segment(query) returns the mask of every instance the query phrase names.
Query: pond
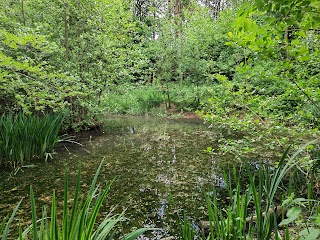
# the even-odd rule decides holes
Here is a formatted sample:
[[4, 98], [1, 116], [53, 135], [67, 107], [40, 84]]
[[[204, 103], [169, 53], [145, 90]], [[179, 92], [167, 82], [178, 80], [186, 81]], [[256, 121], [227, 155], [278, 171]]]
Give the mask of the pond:
[[119, 213], [126, 209], [126, 215], [127, 220], [123, 225], [125, 229], [130, 230], [134, 227], [157, 227], [164, 230], [148, 233], [144, 239], [159, 239], [176, 233], [175, 221], [179, 212], [183, 209], [194, 220], [206, 219], [206, 194], [211, 191], [213, 185], [223, 188], [224, 184], [221, 171], [222, 166], [226, 164], [226, 160], [214, 158], [204, 150], [212, 144], [212, 140], [216, 137], [215, 132], [199, 119], [172, 119], [149, 117], [140, 117], [110, 116], [106, 119], [103, 133], [90, 135], [82, 138], [82, 146], [61, 143], [52, 159], [45, 163], [37, 163], [32, 167], [21, 168], [16, 174], [1, 172], [1, 184], [0, 207], [1, 217], [12, 210], [21, 198], [24, 199], [17, 216], [26, 224], [30, 222], [29, 189], [32, 184], [35, 194], [39, 213], [42, 205], [50, 205], [53, 188], [61, 205], [63, 199], [63, 181], [66, 170], [70, 178], [70, 183], [74, 183], [79, 163], [81, 161], [81, 186], [84, 192], [88, 189], [98, 166], [104, 160], [99, 179], [99, 183], [104, 187], [110, 180], [115, 179], [107, 201], [102, 211], [106, 213], [115, 208], [114, 213]]

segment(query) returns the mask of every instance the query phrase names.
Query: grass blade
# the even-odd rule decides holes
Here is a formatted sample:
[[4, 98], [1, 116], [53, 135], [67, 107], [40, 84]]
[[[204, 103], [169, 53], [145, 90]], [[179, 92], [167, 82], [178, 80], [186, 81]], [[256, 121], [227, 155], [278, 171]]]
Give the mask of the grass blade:
[[17, 204], [12, 213], [8, 221], [7, 222], [5, 227], [4, 228], [5, 223], [5, 219], [1, 225], [0, 231], [2, 238], [0, 239], [5, 240], [6, 240], [8, 236], [10, 228], [10, 226], [19, 207], [22, 201], [22, 198], [18, 204]]
[[30, 188], [30, 200], [31, 204], [32, 218], [32, 228], [33, 236], [33, 240], [37, 240], [38, 238], [37, 227], [37, 223], [36, 208], [34, 195], [33, 190], [31, 185]]

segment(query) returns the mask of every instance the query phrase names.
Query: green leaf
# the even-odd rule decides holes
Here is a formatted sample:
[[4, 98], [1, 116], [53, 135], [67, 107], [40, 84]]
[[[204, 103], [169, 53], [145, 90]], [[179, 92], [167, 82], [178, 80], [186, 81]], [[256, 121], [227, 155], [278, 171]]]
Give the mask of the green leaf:
[[287, 225], [291, 223], [296, 219], [300, 216], [299, 215], [302, 211], [303, 210], [299, 207], [293, 207], [289, 209], [287, 213], [287, 219], [282, 220], [279, 224], [279, 226]]
[[299, 207], [292, 207], [292, 208], [288, 210], [287, 215], [287, 217], [292, 219], [296, 219], [302, 211], [303, 210]]
[[310, 5], [310, 1], [302, 1], [300, 5], [302, 6], [306, 6]]
[[315, 216], [313, 216], [311, 217], [312, 221], [315, 225], [320, 227], [320, 214], [319, 214]]
[[291, 19], [290, 18], [283, 20], [285, 21], [287, 25], [293, 25], [294, 23], [295, 22]]
[[276, 19], [273, 17], [266, 17], [265, 20], [267, 22], [273, 23]]
[[282, 220], [279, 224], [279, 226], [282, 226], [287, 225], [293, 222], [293, 220], [289, 219], [286, 219]]
[[[300, 203], [300, 204], [307, 201], [307, 199], [303, 198], [297, 198], [292, 201], [295, 203]], [[311, 144], [306, 147], [309, 148], [309, 146], [314, 146]]]
[[307, 228], [303, 230], [299, 233], [300, 239], [311, 240], [317, 240], [320, 235], [320, 229], [316, 229], [312, 227], [308, 227], [310, 228]]
[[142, 228], [140, 229], [139, 229], [127, 235], [122, 239], [125, 240], [133, 240], [137, 238], [141, 235], [146, 231], [151, 230], [159, 230], [161, 229], [153, 228]]
[[6, 240], [9, 233], [10, 226], [20, 205], [22, 201], [22, 198], [16, 206], [11, 215], [11, 216], [7, 222], [5, 228], [4, 226], [5, 222], [3, 222], [3, 226], [2, 224], [0, 228], [0, 233], [2, 233], [2, 238], [0, 239], [5, 240]]
[[32, 218], [32, 225], [33, 235], [33, 239], [36, 240], [38, 239], [37, 228], [37, 221], [36, 210], [35, 199], [33, 191], [32, 186], [30, 186], [30, 200], [31, 204]]
[[245, 31], [249, 31], [251, 29], [251, 25], [252, 25], [250, 20], [246, 18], [244, 21], [244, 29]]
[[304, 61], [309, 61], [311, 57], [308, 55], [306, 55], [299, 58], [301, 59], [299, 60]]
[[265, 6], [263, 1], [261, 0], [255, 0], [255, 4], [258, 8], [258, 9], [262, 10], [264, 7]]

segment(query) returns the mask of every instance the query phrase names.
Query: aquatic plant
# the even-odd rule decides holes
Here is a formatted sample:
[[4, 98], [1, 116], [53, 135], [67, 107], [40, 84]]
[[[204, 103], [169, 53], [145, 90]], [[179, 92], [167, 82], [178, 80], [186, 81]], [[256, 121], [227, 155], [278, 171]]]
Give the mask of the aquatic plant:
[[[51, 213], [49, 215], [45, 207], [42, 208], [42, 214], [40, 219], [37, 218], [35, 199], [34, 193], [32, 187], [30, 187], [30, 198], [32, 217], [32, 224], [23, 231], [21, 225], [19, 225], [18, 236], [19, 234], [18, 240], [29, 239], [37, 240], [40, 239], [65, 239], [92, 239], [99, 240], [120, 238], [119, 237], [115, 237], [116, 227], [120, 222], [124, 220], [124, 213], [113, 216], [109, 213], [98, 223], [99, 211], [103, 204], [113, 182], [112, 180], [103, 190], [97, 185], [97, 180], [103, 161], [100, 164], [92, 181], [91, 186], [85, 199], [80, 198], [80, 177], [81, 173], [79, 165], [76, 183], [75, 191], [73, 195], [73, 202], [71, 208], [69, 208], [69, 198], [68, 177], [66, 173], [64, 184], [64, 195], [62, 219], [59, 219], [57, 213], [57, 202], [55, 192], [53, 192], [52, 198]], [[9, 219], [5, 218], [0, 225], [0, 236], [3, 240], [8, 238], [10, 233], [9, 229], [21, 202], [20, 200]], [[131, 240], [135, 239], [149, 229], [145, 228], [141, 228], [126, 235], [121, 238], [123, 240]]]
[[[288, 204], [289, 200], [284, 198], [288, 192], [292, 193], [292, 186], [287, 186], [285, 181], [290, 172], [300, 164], [303, 159], [296, 159], [302, 149], [298, 151], [285, 162], [289, 150], [288, 148], [275, 168], [261, 165], [257, 171], [252, 169], [248, 164], [238, 173], [235, 168], [231, 171], [224, 173], [224, 179], [226, 186], [228, 199], [227, 206], [222, 206], [219, 202], [219, 196], [214, 186], [211, 196], [207, 196], [207, 204], [209, 221], [205, 221], [201, 222], [202, 228], [206, 231], [200, 234], [199, 239], [286, 239], [290, 239], [290, 230], [288, 225], [295, 222], [295, 220], [303, 215], [309, 214], [313, 217], [304, 218], [303, 227], [300, 226], [296, 227], [295, 232], [309, 239], [316, 239], [320, 234], [320, 230], [316, 228], [318, 220], [310, 221], [310, 219], [319, 219], [319, 202], [311, 199], [297, 198], [289, 202], [304, 204], [306, 213], [302, 214], [302, 209], [294, 204]], [[180, 222], [181, 239], [190, 240], [194, 238], [188, 238], [186, 233], [191, 233], [195, 230], [187, 230], [192, 227], [188, 218], [184, 217]], [[242, 176], [247, 175], [249, 183], [245, 189], [241, 189]], [[307, 187], [312, 188], [311, 183], [306, 183]], [[307, 204], [313, 210], [308, 212]]]
[[50, 113], [43, 116], [31, 115], [27, 115], [23, 113], [19, 113], [15, 115], [9, 114], [3, 114], [0, 119], [0, 166], [3, 165], [10, 166], [14, 168], [21, 166], [26, 162], [30, 162], [35, 159], [43, 159], [47, 160], [51, 155], [52, 150], [59, 139], [59, 132], [65, 117], [65, 115], [60, 113]]
[[193, 227], [192, 223], [187, 217], [184, 211], [182, 214], [182, 218], [180, 221], [178, 218], [177, 224], [179, 227], [180, 234], [182, 239], [195, 239], [196, 235], [197, 237], [197, 233], [196, 231]]

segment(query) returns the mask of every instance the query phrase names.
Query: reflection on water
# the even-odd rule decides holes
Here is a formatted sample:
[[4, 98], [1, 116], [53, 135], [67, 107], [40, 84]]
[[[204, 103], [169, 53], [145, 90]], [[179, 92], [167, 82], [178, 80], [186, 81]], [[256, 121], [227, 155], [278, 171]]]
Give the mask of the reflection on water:
[[183, 208], [193, 219], [203, 219], [206, 215], [205, 193], [209, 192], [213, 184], [222, 188], [225, 186], [219, 170], [223, 164], [222, 160], [213, 158], [203, 150], [212, 144], [211, 139], [215, 137], [214, 131], [209, 129], [201, 120], [171, 120], [159, 118], [125, 117], [111, 117], [107, 119], [104, 134], [97, 136], [89, 136], [83, 143], [84, 147], [74, 146], [60, 147], [52, 162], [45, 163], [36, 163], [36, 168], [25, 168], [16, 175], [10, 175], [2, 172], [1, 179], [0, 211], [2, 218], [21, 198], [25, 198], [18, 215], [26, 223], [30, 220], [29, 207], [29, 185], [33, 186], [37, 200], [37, 207], [50, 203], [52, 191], [54, 188], [57, 196], [62, 202], [63, 198], [63, 179], [66, 168], [70, 178], [70, 182], [74, 183], [79, 161], [82, 166], [82, 189], [87, 190], [99, 164], [104, 158], [104, 165], [101, 171], [99, 181], [102, 186], [115, 177], [115, 182], [109, 195], [103, 211], [107, 212], [116, 206], [116, 212], [120, 212], [126, 209], [126, 216], [129, 220], [125, 224], [125, 228], [148, 226], [164, 228], [163, 231], [151, 233], [150, 239], [158, 239], [174, 232], [172, 227], [175, 221], [176, 211]]

